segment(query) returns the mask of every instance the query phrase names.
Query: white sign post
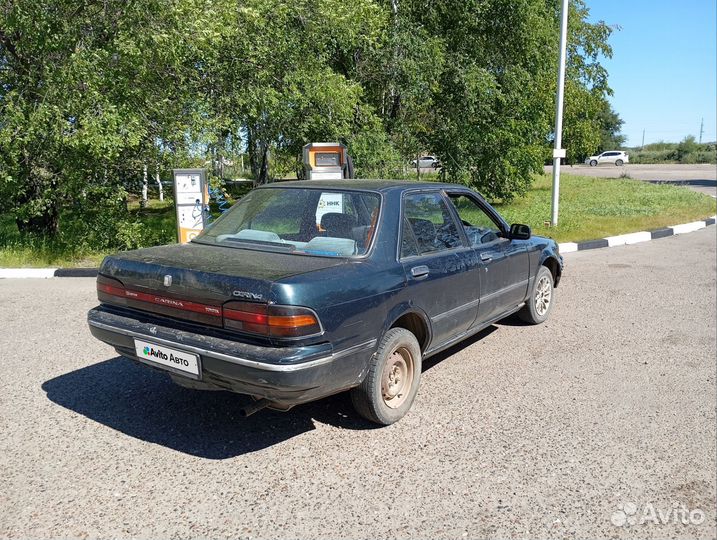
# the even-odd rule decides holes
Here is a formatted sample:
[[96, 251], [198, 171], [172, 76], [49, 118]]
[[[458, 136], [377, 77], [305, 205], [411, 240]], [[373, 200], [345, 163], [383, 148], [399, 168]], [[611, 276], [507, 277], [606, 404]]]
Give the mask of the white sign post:
[[560, 46], [558, 77], [557, 85], [556, 108], [555, 139], [553, 158], [553, 176], [551, 214], [551, 226], [558, 226], [560, 170], [561, 158], [565, 158], [565, 151], [562, 147], [562, 133], [564, 88], [566, 57], [567, 29], [568, 17], [568, 8], [569, 4], [568, 0], [562, 0], [561, 9], [561, 23]]

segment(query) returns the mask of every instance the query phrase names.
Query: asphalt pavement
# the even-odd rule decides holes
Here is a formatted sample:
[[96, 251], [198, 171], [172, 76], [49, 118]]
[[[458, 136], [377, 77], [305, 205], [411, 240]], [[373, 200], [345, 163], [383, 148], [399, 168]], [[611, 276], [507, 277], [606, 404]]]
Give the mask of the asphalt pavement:
[[412, 411], [399, 424], [377, 429], [358, 418], [344, 394], [281, 413], [264, 411], [244, 420], [238, 415], [247, 398], [224, 392], [196, 392], [173, 385], [164, 374], [133, 364], [90, 336], [85, 320], [86, 311], [96, 303], [93, 279], [0, 280], [0, 343], [4, 352], [0, 365], [0, 537], [289, 538], [715, 538], [716, 495], [716, 227], [636, 245], [569, 254], [551, 320], [533, 328], [510, 318], [425, 364], [421, 387]]

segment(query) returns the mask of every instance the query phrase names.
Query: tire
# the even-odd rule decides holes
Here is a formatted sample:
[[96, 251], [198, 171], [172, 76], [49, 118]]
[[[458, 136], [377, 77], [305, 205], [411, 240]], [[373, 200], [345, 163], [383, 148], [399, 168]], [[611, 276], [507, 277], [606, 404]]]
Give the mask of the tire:
[[517, 314], [525, 322], [531, 324], [540, 324], [547, 320], [549, 316], [555, 301], [554, 286], [554, 282], [552, 274], [547, 267], [541, 266], [535, 279], [530, 295], [526, 304]]
[[599, 163], [595, 160], [591, 160], [589, 164], [592, 167], [596, 167], [598, 164]]
[[401, 419], [410, 409], [419, 387], [422, 365], [421, 350], [414, 334], [403, 328], [392, 328], [382, 337], [377, 351], [370, 360], [368, 372], [362, 384], [351, 390], [351, 397], [354, 408], [361, 416], [370, 421], [382, 425], [389, 425]]
[[618, 166], [623, 166], [624, 163], [623, 160], [619, 159], [615, 161], [615, 165]]

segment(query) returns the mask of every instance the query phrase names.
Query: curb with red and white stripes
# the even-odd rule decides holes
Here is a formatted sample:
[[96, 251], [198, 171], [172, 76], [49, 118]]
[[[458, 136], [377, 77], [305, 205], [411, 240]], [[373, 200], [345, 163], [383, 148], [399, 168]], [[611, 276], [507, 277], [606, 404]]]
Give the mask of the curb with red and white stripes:
[[[683, 234], [699, 230], [716, 223], [717, 215], [705, 220], [671, 226], [666, 228], [650, 231], [643, 231], [576, 243], [572, 242], [559, 243], [559, 250], [561, 254], [592, 249], [612, 247], [640, 243], [670, 236]], [[0, 268], [0, 279], [7, 278], [42, 278], [65, 277], [95, 277], [98, 272], [98, 268]]]

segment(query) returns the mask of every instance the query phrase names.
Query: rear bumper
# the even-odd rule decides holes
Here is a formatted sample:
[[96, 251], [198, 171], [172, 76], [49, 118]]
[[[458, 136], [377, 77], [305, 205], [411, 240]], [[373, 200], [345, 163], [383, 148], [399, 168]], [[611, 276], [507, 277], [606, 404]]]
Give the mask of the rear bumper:
[[138, 339], [197, 354], [201, 359], [199, 381], [195, 381], [176, 370], [169, 370], [174, 379], [189, 386], [224, 389], [268, 399], [278, 407], [288, 407], [335, 393], [358, 385], [364, 377], [369, 360], [378, 342], [374, 339], [334, 351], [330, 343], [295, 347], [267, 347], [248, 344], [173, 328], [165, 320], [160, 324], [142, 321], [110, 311], [100, 306], [88, 311], [88, 323], [93, 336], [115, 348], [121, 355], [149, 366], [135, 354], [134, 339]]

